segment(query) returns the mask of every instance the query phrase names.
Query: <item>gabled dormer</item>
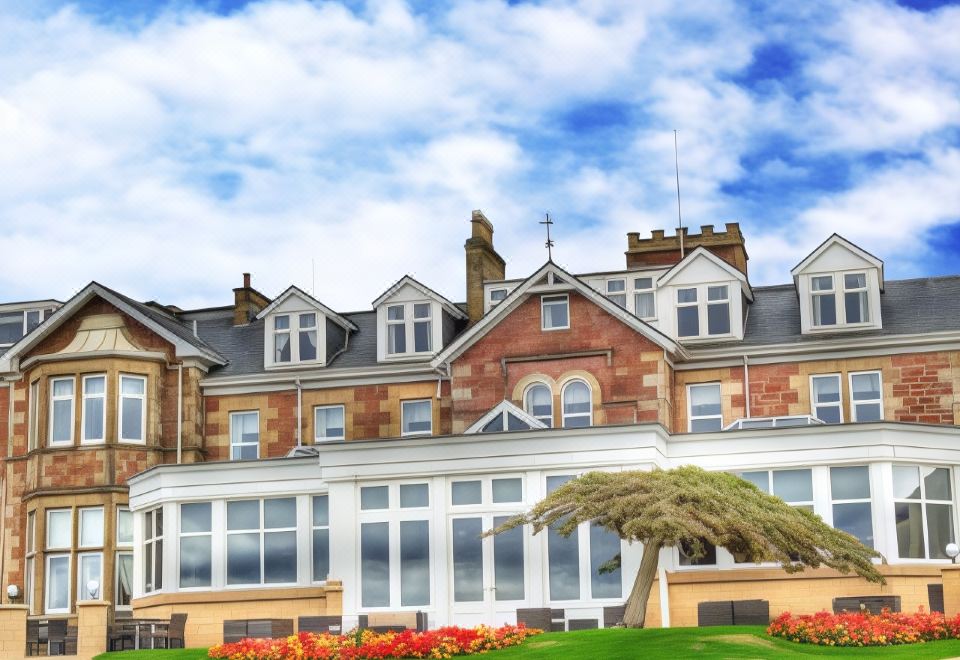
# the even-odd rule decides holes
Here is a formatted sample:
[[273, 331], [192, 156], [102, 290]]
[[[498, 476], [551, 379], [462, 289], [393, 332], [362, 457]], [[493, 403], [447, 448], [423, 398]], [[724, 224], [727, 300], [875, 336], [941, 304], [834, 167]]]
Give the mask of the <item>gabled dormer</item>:
[[657, 282], [659, 329], [685, 343], [728, 340], [742, 340], [746, 305], [753, 301], [753, 293], [744, 273], [703, 247], [697, 247], [682, 260], [661, 276]]
[[255, 319], [264, 321], [264, 366], [268, 369], [276, 369], [325, 366], [334, 355], [346, 346], [347, 334], [358, 330], [355, 325], [295, 286], [291, 286], [258, 314]]
[[801, 330], [803, 334], [871, 329], [882, 328], [880, 296], [884, 286], [883, 261], [840, 236], [834, 234], [791, 270], [799, 299]]
[[373, 302], [377, 317], [377, 354], [379, 362], [428, 360], [438, 353], [457, 333], [459, 327], [467, 321], [467, 314], [459, 307], [438, 293], [408, 275], [402, 278]]

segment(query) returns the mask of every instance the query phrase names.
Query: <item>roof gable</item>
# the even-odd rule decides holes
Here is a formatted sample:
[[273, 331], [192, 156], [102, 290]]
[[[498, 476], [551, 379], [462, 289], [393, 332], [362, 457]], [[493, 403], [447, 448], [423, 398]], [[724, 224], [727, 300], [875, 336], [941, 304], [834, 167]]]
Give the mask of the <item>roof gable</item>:
[[808, 271], [819, 272], [842, 270], [853, 268], [871, 267], [879, 269], [879, 279], [881, 291], [884, 286], [883, 261], [839, 235], [834, 233], [822, 243], [791, 270], [791, 275], [796, 279], [801, 274]]
[[335, 312], [317, 300], [294, 285], [291, 285], [265, 308], [259, 312], [255, 318], [259, 320], [278, 310], [283, 305], [293, 298], [300, 299], [311, 308], [319, 311], [326, 317], [349, 331], [357, 331], [357, 326], [346, 318]]
[[508, 400], [503, 400], [480, 418], [464, 431], [464, 434], [474, 434], [483, 432], [484, 427], [497, 417], [505, 413], [515, 417], [527, 425], [531, 429], [544, 429], [548, 427], [539, 420], [529, 414]]
[[[670, 283], [706, 283], [718, 279], [733, 279], [739, 282], [744, 294], [750, 301], [754, 300], [752, 290], [745, 274], [702, 246], [698, 246], [658, 279], [658, 286], [663, 286]], [[692, 277], [689, 281], [684, 276]]]
[[42, 323], [35, 331], [27, 335], [9, 349], [0, 360], [0, 372], [11, 371], [21, 357], [47, 337], [93, 298], [98, 297], [142, 324], [173, 345], [177, 356], [198, 358], [212, 364], [225, 364], [226, 360], [221, 354], [194, 335], [177, 320], [166, 316], [160, 312], [133, 300], [96, 282], [92, 282], [76, 294]]
[[531, 295], [555, 292], [574, 291], [671, 354], [685, 355], [685, 349], [669, 337], [611, 301], [575, 276], [569, 273], [552, 262], [548, 261], [508, 294], [506, 298], [490, 310], [477, 322], [457, 338], [434, 358], [431, 364], [436, 367], [462, 354], [494, 328]]
[[415, 279], [409, 275], [405, 275], [390, 287], [375, 300], [373, 301], [372, 306], [376, 308], [388, 301], [405, 287], [410, 287], [416, 290], [422, 295], [439, 303], [443, 309], [455, 318], [465, 320], [469, 317], [455, 304], [445, 297]]

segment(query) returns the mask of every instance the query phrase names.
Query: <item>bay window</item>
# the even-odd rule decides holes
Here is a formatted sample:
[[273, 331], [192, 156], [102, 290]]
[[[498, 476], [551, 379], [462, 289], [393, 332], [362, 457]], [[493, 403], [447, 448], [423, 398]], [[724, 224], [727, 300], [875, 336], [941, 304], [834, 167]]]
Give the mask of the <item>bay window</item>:
[[211, 586], [212, 570], [212, 519], [210, 502], [180, 504], [179, 573], [179, 585], [181, 589]]
[[33, 614], [35, 569], [36, 553], [36, 514], [34, 510], [27, 513], [26, 530], [26, 542], [25, 565], [24, 588], [24, 602], [27, 607], [27, 614]]
[[277, 499], [227, 501], [227, 585], [293, 583], [297, 582], [296, 498], [275, 498]]
[[101, 598], [102, 586], [102, 552], [82, 553], [78, 555], [78, 565], [77, 600], [93, 600]]
[[946, 559], [945, 546], [955, 540], [951, 477], [951, 468], [913, 465], [894, 465], [893, 470], [893, 480], [895, 519], [899, 557], [903, 559]]
[[141, 443], [145, 442], [145, 431], [146, 409], [145, 401], [146, 389], [146, 378], [141, 376], [121, 375], [119, 379], [119, 395], [118, 416], [119, 442], [134, 442]]
[[874, 547], [870, 478], [868, 466], [830, 467], [830, 480], [833, 526], [854, 536], [869, 548]]
[[47, 554], [46, 561], [45, 578], [46, 582], [45, 609], [46, 614], [68, 613], [70, 609], [70, 554]]
[[839, 374], [811, 375], [811, 388], [812, 410], [813, 416], [827, 423], [842, 423], [843, 419], [841, 399], [841, 378]]
[[79, 547], [83, 548], [94, 547], [102, 547], [104, 544], [104, 512], [103, 507], [79, 508]]
[[329, 572], [329, 556], [330, 552], [329, 543], [329, 495], [318, 495], [312, 497], [312, 580], [317, 582], [326, 580]]
[[72, 546], [72, 509], [47, 509], [46, 550], [70, 549]]
[[128, 548], [124, 550], [119, 550], [116, 554], [114, 595], [116, 607], [120, 609], [130, 609], [133, 590], [133, 554], [132, 550], [133, 538], [133, 523], [132, 514], [127, 507], [116, 507], [116, 544], [118, 548]]
[[850, 373], [851, 408], [853, 421], [858, 422], [865, 422], [882, 421], [883, 417], [882, 400], [882, 390], [881, 373], [877, 371], [870, 372]]
[[35, 380], [30, 385], [29, 390], [28, 413], [28, 452], [38, 448], [39, 426], [39, 380]]
[[163, 586], [163, 512], [161, 507], [144, 513], [144, 562], [143, 566], [144, 592], [148, 593], [161, 590]]
[[259, 455], [259, 411], [249, 411], [247, 412], [232, 412], [229, 417], [230, 423], [231, 452], [230, 456], [231, 460], [257, 459]]
[[50, 380], [51, 396], [50, 423], [50, 445], [56, 445], [73, 444], [74, 418], [74, 378], [69, 378], [55, 378]]
[[688, 432], [705, 432], [720, 431], [723, 427], [720, 383], [688, 385]]
[[401, 436], [416, 435], [428, 435], [432, 434], [432, 399], [425, 399], [423, 400], [405, 401], [401, 402]]
[[102, 375], [84, 376], [82, 380], [83, 397], [81, 426], [82, 430], [81, 443], [105, 442], [106, 411], [105, 403], [106, 391], [106, 376]]
[[317, 406], [315, 409], [315, 432], [314, 436], [315, 442], [320, 442], [332, 440], [341, 440], [345, 438], [345, 430], [344, 409], [344, 405], [335, 405], [333, 406]]

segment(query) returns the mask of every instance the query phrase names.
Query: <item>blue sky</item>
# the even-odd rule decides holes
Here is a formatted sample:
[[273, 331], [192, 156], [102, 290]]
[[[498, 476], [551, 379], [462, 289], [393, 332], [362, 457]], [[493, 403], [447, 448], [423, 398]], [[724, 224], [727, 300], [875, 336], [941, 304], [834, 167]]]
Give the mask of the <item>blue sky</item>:
[[508, 261], [508, 276], [524, 277], [545, 259], [539, 221], [548, 210], [555, 219], [556, 261], [578, 272], [622, 267], [627, 232], [676, 226], [673, 130], [678, 129], [683, 217], [689, 227], [739, 221], [746, 235], [753, 284], [786, 283], [790, 267], [835, 230], [886, 260], [888, 278], [960, 272], [960, 5], [932, 0], [786, 3], [702, 1], [458, 2], [243, 0], [7, 0], [0, 4], [0, 218], [4, 237], [0, 300], [68, 296], [93, 278], [137, 297], [188, 306], [226, 304], [245, 270], [268, 296], [297, 283], [340, 311], [361, 309], [406, 272], [458, 300], [463, 297], [463, 245], [472, 208], [482, 208], [495, 225], [497, 247]]

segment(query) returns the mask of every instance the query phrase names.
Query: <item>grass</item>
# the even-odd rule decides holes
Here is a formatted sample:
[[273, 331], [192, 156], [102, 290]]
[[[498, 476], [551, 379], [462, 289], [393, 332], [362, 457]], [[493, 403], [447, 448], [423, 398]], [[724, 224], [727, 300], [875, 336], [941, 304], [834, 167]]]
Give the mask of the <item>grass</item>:
[[[853, 658], [870, 658], [882, 656], [887, 658], [936, 659], [960, 657], [960, 639], [900, 646], [857, 649], [841, 649], [799, 644], [769, 637], [762, 626], [728, 627], [655, 629], [610, 629], [545, 634], [531, 638], [521, 646], [494, 652], [481, 657], [502, 660], [517, 658], [525, 660], [556, 660], [590, 658], [597, 660], [623, 660], [639, 658], [695, 658], [699, 660], [718, 659], [771, 659], [822, 656]], [[206, 649], [128, 651], [102, 654], [94, 660], [199, 660], [206, 657]]]

